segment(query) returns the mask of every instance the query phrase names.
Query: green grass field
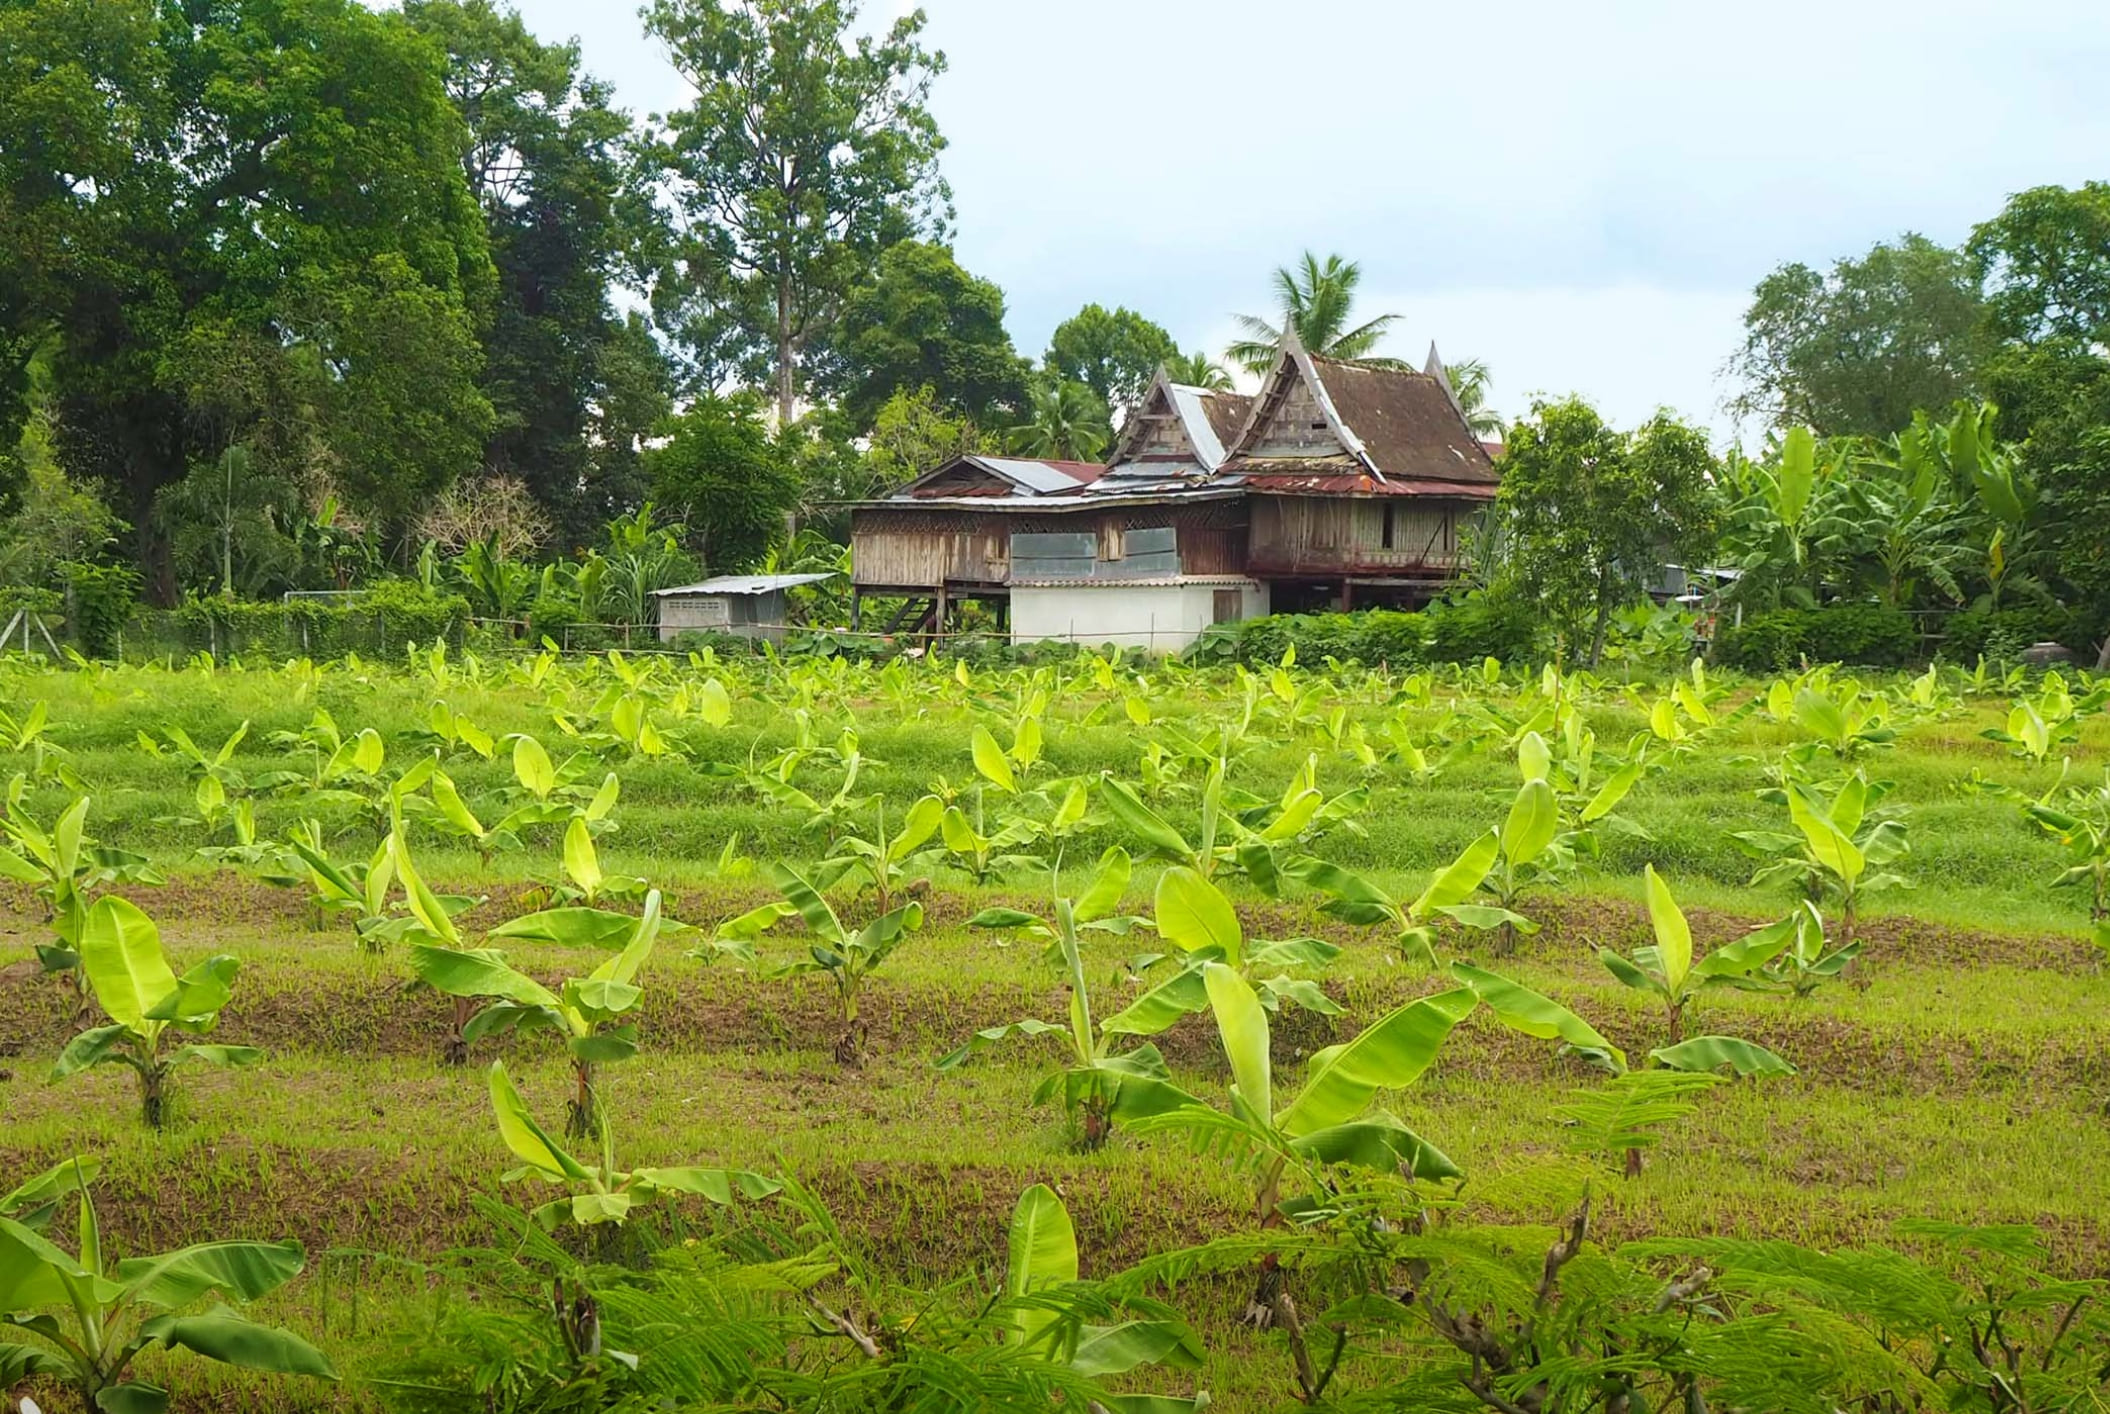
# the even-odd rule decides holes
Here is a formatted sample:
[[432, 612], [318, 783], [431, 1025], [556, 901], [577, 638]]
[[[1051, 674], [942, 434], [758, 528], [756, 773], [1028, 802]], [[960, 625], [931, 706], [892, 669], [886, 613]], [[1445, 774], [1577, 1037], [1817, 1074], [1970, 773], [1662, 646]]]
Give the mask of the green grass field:
[[[367, 1369], [423, 1294], [391, 1258], [428, 1259], [489, 1237], [470, 1200], [509, 1166], [478, 1072], [442, 1065], [446, 1001], [406, 987], [399, 956], [361, 952], [343, 923], [319, 928], [305, 894], [197, 861], [192, 771], [136, 741], [178, 723], [209, 753], [244, 720], [250, 732], [228, 765], [245, 778], [311, 766], [270, 734], [303, 730], [318, 707], [387, 741], [390, 771], [409, 761], [436, 697], [495, 733], [533, 732], [557, 751], [553, 706], [588, 731], [607, 713], [604, 691], [379, 670], [44, 673], [10, 667], [0, 681], [10, 713], [46, 701], [55, 755], [19, 807], [46, 823], [85, 786], [97, 840], [150, 855], [169, 882], [119, 890], [158, 920], [177, 969], [217, 952], [242, 958], [235, 998], [213, 1039], [267, 1047], [260, 1068], [189, 1071], [169, 1126], [144, 1131], [127, 1076], [108, 1068], [51, 1085], [45, 1075], [71, 1030], [71, 1002], [31, 959], [47, 929], [26, 887], [0, 896], [0, 1186], [80, 1152], [102, 1158], [102, 1211], [120, 1249], [144, 1250], [213, 1236], [298, 1237], [314, 1259], [267, 1313], [313, 1335], [349, 1372]], [[1721, 990], [1697, 1001], [1689, 1029], [1748, 1037], [1793, 1062], [1796, 1076], [1718, 1086], [1631, 1178], [1597, 1178], [1601, 1240], [1660, 1233], [1774, 1235], [1818, 1246], [1879, 1241], [1904, 1217], [2035, 1224], [2066, 1274], [2110, 1271], [2110, 993], [2080, 893], [2053, 889], [2063, 850], [1974, 777], [2030, 795], [2103, 769], [2110, 722], [2098, 714], [2044, 766], [2022, 761], [1978, 732], [2006, 720], [2007, 698], [1988, 694], [1927, 714], [1863, 759], [1910, 830], [1904, 888], [1871, 901], [1864, 954], [1845, 979], [1804, 998]], [[867, 1062], [840, 1066], [825, 979], [768, 976], [805, 946], [794, 934], [760, 941], [761, 966], [697, 962], [664, 945], [645, 971], [641, 1055], [607, 1073], [605, 1099], [628, 1158], [789, 1171], [820, 1193], [876, 1263], [934, 1280], [999, 1263], [1010, 1204], [1032, 1182], [1056, 1184], [1075, 1218], [1088, 1276], [1237, 1227], [1251, 1207], [1245, 1175], [1171, 1136], [1118, 1136], [1102, 1153], [1078, 1153], [1060, 1111], [1029, 1106], [1053, 1042], [1008, 1046], [947, 1075], [931, 1063], [981, 1026], [1062, 1014], [1064, 992], [1036, 949], [965, 925], [986, 904], [1036, 907], [1046, 875], [987, 882], [933, 864], [928, 924], [869, 984]], [[668, 890], [670, 914], [706, 930], [772, 895], [756, 869], [719, 870], [727, 840], [756, 862], [813, 860], [825, 838], [723, 774], [797, 740], [802, 710], [825, 742], [853, 724], [866, 762], [859, 785], [898, 813], [935, 778], [968, 786], [970, 725], [1013, 721], [1019, 682], [988, 672], [974, 689], [935, 679], [899, 696], [862, 674], [815, 686], [732, 678], [733, 720], [715, 728], [660, 705], [680, 749], [659, 760], [587, 744], [623, 784], [601, 863]], [[1498, 959], [1485, 936], [1445, 926], [1439, 951], [1479, 960], [1575, 1009], [1636, 1058], [1662, 1042], [1660, 1015], [1596, 960], [1649, 941], [1638, 876], [1647, 862], [1669, 880], [1708, 949], [1788, 910], [1785, 887], [1756, 888], [1729, 831], [1785, 828], [1785, 811], [1756, 794], [1796, 731], [1756, 712], [1717, 728], [1640, 783], [1621, 807], [1651, 838], [1606, 833], [1601, 854], [1521, 907], [1544, 928]], [[1466, 1169], [1468, 1200], [1533, 1222], [1558, 1216], [1545, 1174], [1564, 1160], [1560, 1105], [1602, 1076], [1481, 1014], [1452, 1037], [1430, 1075], [1388, 1105]], [[1228, 779], [1269, 800], [1314, 751], [1328, 793], [1367, 783], [1368, 809], [1309, 848], [1406, 896], [1505, 813], [1519, 779], [1513, 753], [1462, 755], [1419, 783], [1389, 762], [1364, 771], [1317, 726], [1284, 718], [1254, 728]], [[1343, 1016], [1284, 1015], [1273, 1037], [1280, 1068], [1438, 984], [1389, 948], [1387, 933], [1327, 918], [1308, 892], [1273, 900], [1230, 880], [1250, 935], [1323, 937], [1346, 950], [1324, 981]], [[1148, 729], [1082, 677], [1052, 681], [1040, 778], [1135, 776], [1146, 740], [1222, 720], [1235, 696], [1223, 680], [1161, 676], [1147, 685]], [[1289, 1385], [1279, 1344], [1234, 1323], [1235, 1302], [1182, 1295], [1210, 1355], [1197, 1381], [1227, 1410], [1276, 1407]], [[415, 836], [420, 868], [443, 888], [488, 898], [468, 922], [489, 925], [518, 910], [523, 882], [556, 874], [557, 828], [489, 860], [429, 830]], [[362, 1392], [270, 1383], [199, 1363], [180, 1383], [186, 1409], [364, 1408]], [[274, 839], [309, 815], [360, 861], [379, 835], [360, 808], [291, 792], [257, 800], [258, 834]], [[547, 1036], [479, 1043], [475, 1063], [502, 1056], [537, 1109], [560, 1108], [568, 1074]], [[1205, 1014], [1160, 1038], [1180, 1083], [1220, 1101], [1228, 1076]], [[1648, 726], [1640, 706], [1602, 689], [1583, 708], [1600, 742], [1619, 747]], [[1374, 729], [1397, 708], [1382, 683], [1304, 686]], [[503, 749], [489, 762], [455, 752], [446, 767], [472, 802], [494, 799], [513, 778]], [[593, 965], [576, 949], [511, 946], [515, 965], [551, 980]], [[1134, 940], [1101, 939], [1088, 961], [1116, 1005]], [[1469, 688], [1438, 684], [1431, 703], [1402, 710], [1433, 741]], [[1199, 813], [1193, 776], [1161, 798], [1164, 817], [1191, 832]], [[1123, 839], [1102, 817], [1063, 847], [1077, 861]], [[683, 1206], [658, 1238], [708, 1230], [720, 1217]], [[1129, 902], [1144, 913], [1159, 865], [1139, 861]]]

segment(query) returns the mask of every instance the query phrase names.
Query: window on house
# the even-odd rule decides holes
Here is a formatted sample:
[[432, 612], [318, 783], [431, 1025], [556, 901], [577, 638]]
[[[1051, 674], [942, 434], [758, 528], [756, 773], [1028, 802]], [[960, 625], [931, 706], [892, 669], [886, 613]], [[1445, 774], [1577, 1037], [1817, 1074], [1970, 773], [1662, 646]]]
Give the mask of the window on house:
[[1387, 550], [1396, 549], [1396, 507], [1388, 502], [1382, 506], [1381, 548]]
[[1114, 525], [1102, 525], [1099, 532], [1098, 558], [1103, 561], [1118, 561], [1125, 558], [1125, 532], [1122, 527]]
[[1212, 623], [1236, 622], [1242, 618], [1243, 593], [1238, 588], [1214, 590], [1212, 609]]

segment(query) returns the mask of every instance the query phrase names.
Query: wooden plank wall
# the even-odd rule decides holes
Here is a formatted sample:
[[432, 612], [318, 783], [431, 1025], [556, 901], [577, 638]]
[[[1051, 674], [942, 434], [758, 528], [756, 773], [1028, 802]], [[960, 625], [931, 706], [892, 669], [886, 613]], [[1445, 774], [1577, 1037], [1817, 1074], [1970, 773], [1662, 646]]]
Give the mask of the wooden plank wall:
[[[1473, 503], [1418, 498], [1253, 496], [1250, 505], [1251, 526], [1250, 559], [1254, 573], [1348, 573], [1453, 569], [1457, 563], [1459, 523], [1473, 512]], [[1393, 529], [1390, 549], [1383, 543], [1386, 506], [1392, 507]]]
[[859, 585], [933, 588], [946, 583], [1007, 584], [1011, 568], [1008, 538], [1015, 533], [1085, 533], [1104, 540], [1110, 531], [1173, 527], [1183, 574], [1242, 574], [1246, 555], [1246, 512], [1238, 502], [1214, 501], [1187, 506], [1134, 506], [1060, 514], [977, 513], [950, 508], [925, 510], [861, 509], [852, 512], [853, 582]]

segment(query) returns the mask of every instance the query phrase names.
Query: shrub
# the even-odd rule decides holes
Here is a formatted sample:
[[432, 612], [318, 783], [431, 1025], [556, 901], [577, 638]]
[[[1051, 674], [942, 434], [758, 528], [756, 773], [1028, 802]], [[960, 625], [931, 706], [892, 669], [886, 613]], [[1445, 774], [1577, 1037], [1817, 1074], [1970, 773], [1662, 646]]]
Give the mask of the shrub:
[[1541, 618], [1531, 607], [1505, 595], [1476, 591], [1461, 600], [1434, 604], [1424, 611], [1428, 634], [1427, 659], [1434, 662], [1473, 663], [1492, 656], [1506, 662], [1530, 661], [1539, 656]]
[[1748, 671], [1767, 672], [1789, 669], [1804, 661], [1899, 668], [1922, 657], [1921, 638], [1911, 615], [1901, 610], [1866, 604], [1843, 604], [1811, 609], [1784, 609], [1749, 615], [1742, 625], [1723, 629], [1714, 650], [1718, 662]]
[[1942, 623], [1941, 655], [1955, 662], [1969, 663], [2003, 645], [2029, 646], [2039, 642], [2059, 642], [2085, 656], [2089, 646], [2075, 614], [2061, 606], [2041, 605], [1995, 611], [1973, 610], [1952, 614]]
[[350, 611], [377, 616], [389, 652], [410, 641], [429, 644], [444, 638], [453, 638], [470, 613], [468, 601], [460, 594], [439, 594], [413, 579], [385, 580], [367, 591]]
[[140, 582], [137, 572], [126, 566], [70, 562], [63, 566], [71, 631], [83, 654], [95, 658], [115, 657], [120, 649], [122, 633], [136, 601]]

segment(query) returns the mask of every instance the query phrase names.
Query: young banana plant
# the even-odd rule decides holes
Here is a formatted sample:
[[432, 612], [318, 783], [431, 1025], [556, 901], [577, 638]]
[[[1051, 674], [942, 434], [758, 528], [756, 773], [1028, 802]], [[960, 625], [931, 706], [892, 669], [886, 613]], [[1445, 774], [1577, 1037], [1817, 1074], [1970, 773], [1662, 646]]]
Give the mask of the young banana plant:
[[1784, 803], [1797, 834], [1761, 831], [1731, 833], [1742, 850], [1767, 863], [1752, 876], [1754, 886], [1785, 879], [1797, 881], [1814, 900], [1835, 897], [1840, 903], [1842, 946], [1857, 947], [1860, 903], [1872, 891], [1905, 887], [1904, 880], [1892, 872], [1869, 872], [1897, 861], [1910, 851], [1905, 822], [1872, 814], [1869, 809], [1883, 793], [1856, 770], [1828, 797], [1814, 785], [1790, 778], [1782, 789], [1761, 795]]
[[1376, 883], [1330, 862], [1305, 855], [1285, 861], [1284, 875], [1329, 895], [1322, 911], [1343, 921], [1362, 926], [1389, 925], [1395, 932], [1395, 943], [1404, 961], [1435, 967], [1434, 926], [1437, 916], [1450, 917], [1468, 927], [1486, 929], [1510, 920], [1532, 931], [1537, 926], [1499, 909], [1469, 902], [1480, 890], [1503, 852], [1500, 832], [1491, 831], [1472, 842], [1411, 902], [1401, 903]]
[[533, 1214], [546, 1230], [555, 1231], [565, 1220], [585, 1229], [623, 1223], [638, 1205], [668, 1193], [698, 1196], [726, 1206], [738, 1196], [761, 1199], [779, 1191], [780, 1184], [760, 1174], [744, 1170], [684, 1166], [617, 1168], [612, 1128], [603, 1116], [595, 1122], [600, 1144], [599, 1165], [583, 1161], [562, 1148], [537, 1122], [500, 1060], [488, 1072], [489, 1091], [501, 1139], [522, 1165], [501, 1175], [509, 1183], [532, 1179], [572, 1190], [570, 1195], [536, 1207]]
[[262, 1052], [251, 1047], [195, 1043], [164, 1053], [169, 1034], [201, 1036], [211, 1033], [228, 999], [239, 964], [233, 956], [214, 956], [179, 978], [173, 973], [161, 946], [158, 929], [143, 911], [124, 899], [108, 896], [89, 909], [81, 935], [81, 968], [110, 1024], [80, 1032], [63, 1048], [49, 1076], [54, 1082], [102, 1064], [123, 1065], [135, 1073], [144, 1123], [158, 1130], [166, 1121], [170, 1076], [191, 1062], [244, 1067], [262, 1060]]
[[1689, 922], [1661, 877], [1648, 864], [1644, 880], [1647, 908], [1656, 943], [1638, 950], [1630, 960], [1605, 947], [1598, 950], [1601, 963], [1620, 983], [1661, 1000], [1664, 1008], [1668, 1050], [1651, 1054], [1670, 1055], [1685, 1041], [1686, 1009], [1703, 990], [1726, 987], [1755, 990], [1765, 985], [1763, 970], [1783, 953], [1793, 940], [1792, 928], [1765, 928], [1696, 960]]
[[[585, 976], [566, 980], [556, 992], [509, 965], [499, 950], [451, 948], [415, 942], [409, 946], [409, 964], [420, 980], [457, 999], [488, 1000], [461, 1029], [464, 1043], [520, 1029], [549, 1029], [563, 1037], [573, 1070], [573, 1092], [567, 1108], [566, 1136], [594, 1139], [599, 1112], [597, 1081], [599, 1066], [631, 1059], [637, 1052], [637, 1026], [629, 1017], [644, 996], [635, 979], [654, 948], [661, 926], [661, 895], [651, 890], [638, 919], [588, 908], [560, 908], [523, 916], [492, 930], [487, 938], [533, 939], [572, 946], [617, 946], [617, 952]], [[617, 926], [627, 934], [610, 935]]]
[[[1213, 962], [1204, 968], [1203, 982], [1233, 1078], [1227, 1111], [1196, 1103], [1138, 1119], [1130, 1126], [1141, 1133], [1176, 1128], [1194, 1133], [1198, 1143], [1234, 1154], [1254, 1165], [1254, 1218], [1264, 1228], [1300, 1220], [1321, 1208], [1328, 1188], [1327, 1168], [1340, 1164], [1432, 1183], [1460, 1179], [1463, 1174], [1448, 1157], [1388, 1113], [1370, 1108], [1379, 1091], [1409, 1088], [1427, 1071], [1451, 1031], [1474, 1011], [1479, 1002], [1473, 989], [1460, 987], [1410, 1002], [1379, 1019], [1354, 1039], [1313, 1054], [1297, 1097], [1278, 1108], [1274, 1094], [1267, 1013], [1256, 992], [1229, 966]], [[1283, 1270], [1271, 1259], [1263, 1262], [1259, 1288], [1247, 1309], [1247, 1321], [1261, 1327], [1275, 1321]], [[1306, 1193], [1285, 1196], [1284, 1183], [1292, 1171], [1302, 1175]]]
[[887, 833], [885, 801], [883, 796], [876, 799], [877, 825], [874, 840], [849, 835], [836, 840], [836, 856], [853, 860], [856, 868], [863, 872], [876, 897], [879, 910], [883, 913], [891, 911], [897, 891], [915, 891], [915, 885], [907, 880], [905, 865], [939, 831], [948, 809], [937, 795], [925, 795], [913, 803], [904, 815], [900, 830], [890, 838]]
[[[574, 814], [568, 803], [552, 800], [530, 799], [510, 809], [488, 828], [463, 799], [455, 782], [444, 770], [435, 768], [427, 784], [435, 812], [434, 823], [442, 832], [466, 840], [477, 850], [480, 861], [487, 866], [498, 849], [519, 849], [524, 830], [562, 820]], [[604, 819], [614, 804], [619, 790], [618, 778], [610, 772], [593, 799], [587, 805], [583, 816], [591, 822]]]
[[84, 1007], [86, 995], [79, 969], [81, 934], [96, 890], [115, 883], [157, 885], [165, 881], [144, 856], [98, 845], [84, 830], [92, 799], [83, 795], [61, 813], [48, 833], [33, 822], [22, 807], [20, 776], [10, 786], [8, 808], [0, 813], [0, 832], [6, 839], [0, 847], [0, 878], [30, 885], [46, 907], [56, 942], [35, 945], [42, 970], [63, 979]]
[[[1161, 1305], [1132, 1298], [1122, 1304], [1134, 1309], [1134, 1317], [1112, 1325], [1092, 1325], [1070, 1316], [1063, 1297], [1079, 1286], [1080, 1266], [1074, 1226], [1059, 1195], [1042, 1183], [1023, 1191], [1009, 1224], [1005, 1281], [1000, 1309], [1008, 1309], [1008, 1342], [1027, 1358], [1039, 1357], [1090, 1380], [1113, 1378], [1146, 1366], [1189, 1371], [1201, 1366], [1203, 1351], [1192, 1331]], [[1206, 1408], [1207, 1398], [1101, 1394], [1090, 1405], [1117, 1414], [1172, 1414]]]
[[2067, 849], [2067, 866], [2053, 886], [2080, 889], [2087, 895], [2095, 943], [2110, 957], [2110, 770], [2106, 770], [2103, 784], [2092, 788], [2070, 788], [2060, 805], [2050, 804], [2051, 796], [2025, 807], [2027, 816]]
[[835, 987], [842, 1029], [834, 1048], [835, 1059], [847, 1066], [861, 1065], [868, 1030], [860, 1020], [859, 1003], [865, 981], [923, 924], [922, 904], [912, 901], [884, 913], [854, 933], [848, 929], [812, 882], [791, 867], [779, 864], [772, 869], [773, 882], [785, 897], [720, 924], [719, 937], [737, 943], [751, 940], [787, 918], [800, 918], [814, 939], [807, 953], [772, 974], [781, 978], [817, 972], [826, 974]]
[[[152, 1256], [119, 1259], [107, 1252], [89, 1187], [93, 1163], [75, 1159], [48, 1172], [0, 1202], [0, 1324], [34, 1336], [36, 1344], [0, 1341], [0, 1390], [38, 1376], [68, 1386], [84, 1410], [118, 1414], [164, 1414], [172, 1402], [170, 1389], [137, 1376], [132, 1367], [139, 1355], [156, 1346], [255, 1371], [335, 1381], [338, 1376], [325, 1355], [297, 1335], [253, 1322], [224, 1303], [203, 1314], [177, 1315], [209, 1295], [244, 1303], [268, 1295], [301, 1272], [306, 1255], [298, 1242], [217, 1241]], [[78, 1194], [77, 1251], [68, 1253], [43, 1232], [68, 1197]]]
[[1037, 1106], [1060, 1094], [1067, 1114], [1081, 1114], [1081, 1147], [1088, 1152], [1102, 1149], [1117, 1122], [1192, 1101], [1173, 1085], [1164, 1061], [1154, 1043], [1115, 1055], [1110, 1046], [1119, 1033], [1095, 1029], [1080, 936], [1085, 930], [1124, 935], [1140, 920], [1117, 913], [1131, 877], [1131, 863], [1125, 851], [1113, 846], [1102, 857], [1095, 878], [1074, 900], [1056, 891], [1050, 919], [1008, 908], [985, 909], [969, 922], [971, 926], [1015, 932], [1042, 943], [1068, 991], [1066, 1027], [1031, 1018], [982, 1030], [936, 1063], [940, 1071], [953, 1071], [977, 1054], [1016, 1038], [1062, 1035], [1069, 1049], [1066, 1066], [1042, 1078], [1032, 1097]]
[[1311, 938], [1247, 942], [1233, 903], [1213, 882], [1187, 866], [1175, 866], [1161, 873], [1155, 894], [1153, 926], [1163, 940], [1175, 946], [1179, 972], [1148, 989], [1100, 1025], [1109, 1035], [1148, 1036], [1162, 1033], [1186, 1015], [1206, 1010], [1209, 1004], [1202, 974], [1208, 965], [1225, 965], [1258, 988], [1263, 1006], [1273, 1013], [1285, 1004], [1324, 1015], [1338, 1015], [1342, 1009], [1311, 979], [1294, 973], [1324, 970], [1340, 955], [1337, 946]]

